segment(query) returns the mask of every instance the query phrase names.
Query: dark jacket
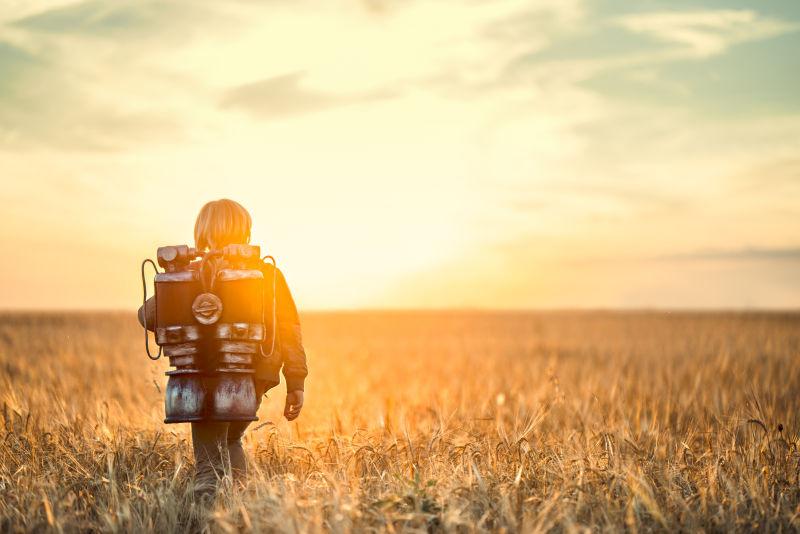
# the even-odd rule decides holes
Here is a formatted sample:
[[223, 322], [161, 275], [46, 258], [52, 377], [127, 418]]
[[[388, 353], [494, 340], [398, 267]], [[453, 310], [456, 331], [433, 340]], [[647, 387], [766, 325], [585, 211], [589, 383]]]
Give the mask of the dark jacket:
[[[282, 272], [266, 262], [261, 269], [264, 275], [264, 294], [265, 316], [270, 324], [272, 318], [273, 288], [273, 275], [274, 277], [277, 327], [275, 331], [275, 347], [272, 355], [266, 358], [258, 355], [255, 360], [255, 378], [264, 385], [265, 391], [279, 384], [279, 373], [282, 368], [287, 385], [287, 391], [303, 390], [305, 377], [308, 373], [305, 351], [303, 347], [298, 313], [292, 296]], [[151, 297], [138, 311], [139, 322], [144, 326], [144, 317], [146, 312], [148, 330], [155, 331], [155, 297]], [[267, 323], [266, 338], [262, 345], [264, 354], [269, 354], [272, 342], [271, 336], [274, 329]]]

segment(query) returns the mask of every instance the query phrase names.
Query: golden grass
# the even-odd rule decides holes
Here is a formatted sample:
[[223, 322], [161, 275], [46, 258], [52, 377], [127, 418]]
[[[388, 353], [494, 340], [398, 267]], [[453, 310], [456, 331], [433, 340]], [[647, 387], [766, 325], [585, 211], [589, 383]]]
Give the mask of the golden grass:
[[253, 459], [253, 473], [245, 489], [226, 488], [208, 510], [195, 504], [190, 495], [192, 460], [186, 425], [162, 425], [163, 362], [152, 363], [143, 355], [141, 333], [132, 314], [10, 315], [0, 316], [0, 387], [4, 424], [0, 446], [0, 531], [298, 531], [431, 530], [454, 531], [625, 530], [787, 531], [800, 529], [800, 456], [798, 434], [800, 399], [800, 316], [788, 314], [436, 313], [312, 314], [303, 318], [311, 369], [304, 412], [296, 424], [281, 419], [284, 387], [272, 391], [245, 443]]

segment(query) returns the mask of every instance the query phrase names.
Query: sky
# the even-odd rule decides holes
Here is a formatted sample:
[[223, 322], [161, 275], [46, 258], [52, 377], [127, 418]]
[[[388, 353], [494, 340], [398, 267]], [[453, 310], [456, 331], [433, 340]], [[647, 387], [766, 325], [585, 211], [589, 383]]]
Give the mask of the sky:
[[140, 262], [163, 244], [192, 243], [194, 218], [205, 201], [225, 197], [240, 201], [254, 216], [253, 241], [276, 257], [302, 310], [373, 308], [800, 308], [800, 1], [428, 0], [116, 1], [0, 0], [0, 246], [4, 252], [0, 309], [132, 309], [141, 301]]

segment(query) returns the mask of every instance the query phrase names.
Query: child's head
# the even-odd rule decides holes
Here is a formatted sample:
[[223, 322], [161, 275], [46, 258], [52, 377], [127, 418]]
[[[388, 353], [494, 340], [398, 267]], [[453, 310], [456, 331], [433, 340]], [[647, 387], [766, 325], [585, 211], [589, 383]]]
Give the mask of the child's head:
[[235, 201], [227, 199], [221, 199], [209, 202], [202, 207], [196, 221], [194, 232], [196, 248], [201, 251], [208, 249], [219, 249], [230, 244], [246, 244], [250, 241], [251, 217], [245, 208]]

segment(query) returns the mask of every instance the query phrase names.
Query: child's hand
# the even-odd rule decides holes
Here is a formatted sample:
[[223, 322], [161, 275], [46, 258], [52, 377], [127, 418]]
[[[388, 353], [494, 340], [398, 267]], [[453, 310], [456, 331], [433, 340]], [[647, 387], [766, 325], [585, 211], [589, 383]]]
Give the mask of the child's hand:
[[304, 394], [303, 390], [297, 390], [287, 393], [284, 415], [288, 421], [292, 421], [298, 417], [303, 406], [304, 398]]

